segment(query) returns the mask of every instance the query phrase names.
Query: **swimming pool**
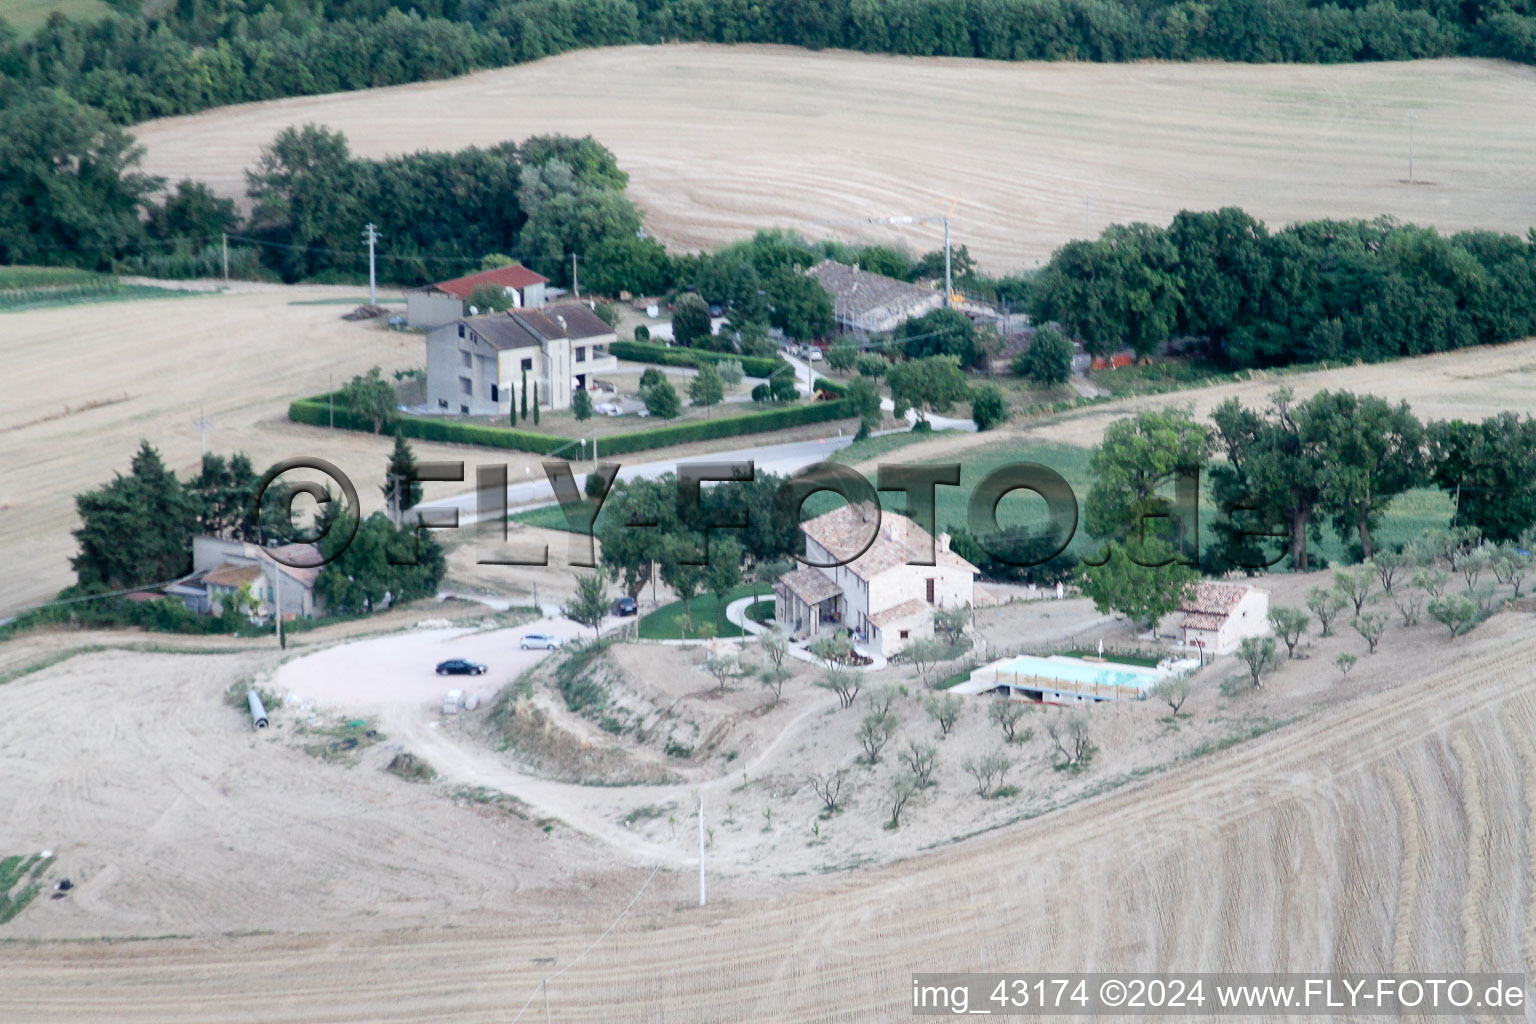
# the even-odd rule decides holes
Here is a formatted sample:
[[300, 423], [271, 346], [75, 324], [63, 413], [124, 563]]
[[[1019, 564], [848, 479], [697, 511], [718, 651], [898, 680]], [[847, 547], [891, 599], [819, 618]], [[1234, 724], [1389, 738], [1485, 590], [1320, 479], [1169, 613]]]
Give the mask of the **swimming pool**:
[[1024, 679], [1010, 680], [1008, 676], [1041, 678], [1055, 681], [1067, 689], [1081, 687], [1117, 687], [1140, 691], [1151, 688], [1161, 677], [1158, 671], [1120, 664], [1095, 663], [1062, 656], [1041, 657], [1033, 656], [1018, 656], [996, 667], [999, 681], [1023, 685]]

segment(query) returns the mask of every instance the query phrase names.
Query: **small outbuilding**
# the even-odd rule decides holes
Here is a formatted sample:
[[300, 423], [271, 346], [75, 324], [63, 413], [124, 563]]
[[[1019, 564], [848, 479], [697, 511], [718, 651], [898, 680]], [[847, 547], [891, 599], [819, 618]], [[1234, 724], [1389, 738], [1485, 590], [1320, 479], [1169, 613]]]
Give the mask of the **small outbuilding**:
[[1196, 584], [1189, 597], [1177, 610], [1185, 614], [1179, 625], [1182, 645], [1210, 654], [1221, 655], [1235, 651], [1243, 638], [1264, 635], [1271, 631], [1268, 622], [1268, 593], [1246, 584], [1212, 581], [1201, 581]]
[[407, 321], [410, 327], [429, 330], [457, 320], [466, 315], [469, 298], [476, 288], [487, 286], [500, 289], [512, 308], [538, 309], [544, 305], [547, 278], [519, 264], [514, 264], [407, 290]]

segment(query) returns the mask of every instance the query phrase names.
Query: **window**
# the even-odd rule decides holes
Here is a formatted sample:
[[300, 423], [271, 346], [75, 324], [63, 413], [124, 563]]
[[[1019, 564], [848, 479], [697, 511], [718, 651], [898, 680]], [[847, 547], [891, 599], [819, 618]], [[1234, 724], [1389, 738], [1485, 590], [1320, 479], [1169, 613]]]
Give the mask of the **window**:
[[459, 389], [461, 394], [465, 396], [472, 396], [473, 391], [471, 378], [459, 377]]
[[438, 401], [438, 407], [444, 409], [448, 409], [448, 400], [439, 398]]
[[577, 347], [575, 350], [575, 362], [585, 362], [587, 358], [587, 351], [585, 347]]
[[499, 401], [499, 392], [498, 385], [493, 382], [490, 386], [490, 397], [493, 402]]
[[465, 325], [461, 322], [458, 326], [458, 335], [461, 339], [465, 337], [466, 329]]
[[468, 414], [470, 410], [468, 406], [460, 404], [459, 409], [460, 414]]
[[935, 600], [935, 578], [928, 578], [926, 582], [926, 599], [928, 604], [933, 604]]
[[533, 361], [531, 357], [529, 358], [525, 358], [521, 360], [521, 369], [525, 371], [529, 371], [533, 369]]
[[910, 629], [904, 629], [899, 631], [899, 638], [902, 640], [906, 640], [910, 639]]
[[461, 366], [465, 368], [470, 368], [472, 364], [471, 353], [466, 350], [461, 350], [460, 355]]

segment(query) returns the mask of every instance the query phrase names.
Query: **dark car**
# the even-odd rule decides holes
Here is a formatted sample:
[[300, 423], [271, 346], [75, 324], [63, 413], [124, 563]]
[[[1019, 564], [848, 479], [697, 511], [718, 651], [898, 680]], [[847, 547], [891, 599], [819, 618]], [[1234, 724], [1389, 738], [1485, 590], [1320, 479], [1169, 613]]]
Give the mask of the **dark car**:
[[450, 659], [438, 664], [435, 671], [440, 675], [464, 674], [469, 675], [483, 675], [486, 671], [486, 666], [461, 659]]
[[713, 318], [718, 318], [724, 316], [724, 311], [723, 306], [719, 303], [710, 303], [708, 308], [709, 315]]
[[636, 600], [632, 597], [625, 596], [618, 599], [613, 603], [612, 612], [613, 616], [630, 616], [637, 615], [638, 611], [638, 606]]

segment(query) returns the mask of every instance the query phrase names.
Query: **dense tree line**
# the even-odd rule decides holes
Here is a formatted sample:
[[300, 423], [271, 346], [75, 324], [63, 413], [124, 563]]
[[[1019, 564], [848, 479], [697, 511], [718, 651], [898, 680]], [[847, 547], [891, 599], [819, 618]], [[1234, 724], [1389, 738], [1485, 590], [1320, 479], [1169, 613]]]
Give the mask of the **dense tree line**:
[[1390, 220], [1301, 222], [1273, 232], [1241, 210], [1228, 208], [1212, 212], [1180, 212], [1168, 228], [1139, 224], [1110, 226], [1098, 239], [1069, 242], [1057, 251], [1031, 284], [1028, 306], [1039, 321], [1058, 321], [1094, 355], [1108, 355], [1127, 345], [1139, 355], [1151, 355], [1175, 337], [1205, 339], [1210, 357], [1232, 367], [1262, 367], [1321, 361], [1379, 360], [1513, 340], [1536, 332], [1536, 234], [1521, 238], [1489, 231], [1467, 231], [1450, 236]]
[[640, 216], [623, 192], [628, 179], [608, 150], [590, 138], [546, 136], [447, 153], [424, 152], [378, 160], [354, 157], [343, 134], [312, 124], [283, 129], [245, 174], [252, 214], [242, 222], [233, 202], [188, 179], [172, 187], [139, 171], [140, 150], [122, 128], [55, 89], [0, 111], [0, 263], [73, 265], [100, 270], [121, 269], [169, 277], [214, 276], [222, 273], [222, 234], [231, 233], [231, 273], [238, 277], [275, 276], [290, 281], [331, 277], [351, 280], [368, 271], [359, 231], [371, 221], [382, 233], [380, 280], [411, 285], [477, 271], [488, 254], [505, 263], [509, 252], [559, 284], [569, 283], [569, 255], [608, 251], [639, 240]]
[[1468, 52], [1536, 62], [1536, 7], [1528, 0], [1467, 4], [1414, 0], [1310, 4], [1300, 0], [898, 0], [794, 0], [773, 4], [709, 0], [357, 0], [329, 5], [295, 0], [196, 3], [184, 0], [146, 15], [132, 2], [93, 22], [55, 17], [28, 39], [0, 24], [0, 105], [43, 87], [59, 88], [122, 124], [227, 104], [440, 79], [478, 69], [529, 61], [581, 47], [673, 41], [780, 43], [815, 48], [835, 47], [872, 52], [1014, 60], [1124, 61], [1141, 59], [1312, 62], [1412, 59]]

